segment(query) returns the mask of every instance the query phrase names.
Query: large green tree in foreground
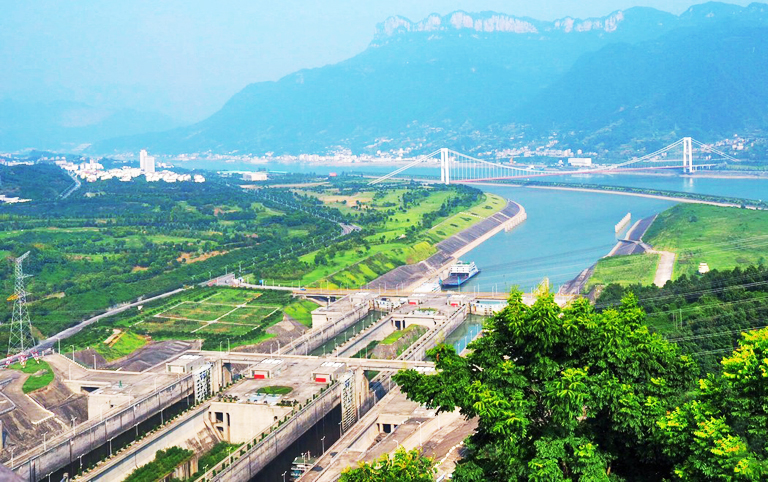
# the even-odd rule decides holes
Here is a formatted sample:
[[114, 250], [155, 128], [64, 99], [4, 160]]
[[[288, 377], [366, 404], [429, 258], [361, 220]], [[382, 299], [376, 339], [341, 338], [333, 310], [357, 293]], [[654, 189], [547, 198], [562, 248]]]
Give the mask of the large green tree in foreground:
[[731, 355], [722, 360], [720, 373], [699, 381], [699, 388], [694, 398], [670, 413], [658, 423], [662, 430], [661, 434], [666, 453], [676, 461], [674, 474], [682, 480], [768, 480], [768, 328], [744, 334], [740, 347]]
[[424, 375], [412, 370], [400, 372], [395, 378], [410, 399], [450, 412], [458, 407], [465, 416], [478, 419], [478, 428], [466, 443], [470, 454], [457, 468], [453, 479], [475, 481], [496, 480], [659, 480], [673, 473], [674, 463], [660, 442], [668, 431], [657, 423], [683, 401], [679, 397], [690, 389], [697, 369], [690, 358], [681, 356], [677, 347], [649, 331], [642, 323], [644, 316], [633, 295], [628, 295], [619, 308], [597, 313], [586, 300], [580, 300], [565, 308], [558, 307], [551, 295], [543, 296], [531, 307], [523, 305], [521, 292], [512, 292], [507, 307], [488, 322], [484, 336], [470, 345], [472, 352], [462, 358], [450, 347], [442, 345], [430, 351], [439, 371], [434, 375]]

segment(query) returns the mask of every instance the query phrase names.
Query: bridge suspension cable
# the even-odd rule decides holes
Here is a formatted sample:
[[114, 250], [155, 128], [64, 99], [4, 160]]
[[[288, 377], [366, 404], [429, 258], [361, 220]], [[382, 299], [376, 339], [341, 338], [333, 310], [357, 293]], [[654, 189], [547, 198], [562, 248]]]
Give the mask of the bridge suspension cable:
[[[454, 182], [476, 182], [548, 176], [559, 176], [579, 174], [612, 173], [627, 171], [658, 169], [681, 169], [685, 172], [692, 172], [699, 168], [711, 167], [715, 164], [694, 163], [694, 146], [701, 151], [717, 154], [728, 160], [738, 162], [736, 158], [688, 137], [685, 137], [669, 145], [648, 154], [614, 165], [573, 170], [538, 169], [480, 159], [446, 148], [439, 149], [425, 156], [420, 157], [388, 174], [370, 181], [368, 185], [374, 185], [392, 178], [420, 164], [439, 157], [440, 165], [440, 182], [447, 184]], [[682, 147], [681, 157], [666, 155]]]

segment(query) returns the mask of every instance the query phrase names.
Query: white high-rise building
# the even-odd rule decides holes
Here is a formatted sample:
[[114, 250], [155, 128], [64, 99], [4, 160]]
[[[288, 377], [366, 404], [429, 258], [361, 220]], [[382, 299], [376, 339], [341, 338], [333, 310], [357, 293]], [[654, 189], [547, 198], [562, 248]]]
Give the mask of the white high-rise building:
[[155, 158], [148, 155], [146, 150], [143, 148], [140, 152], [140, 168], [141, 172], [145, 174], [150, 173], [155, 173]]

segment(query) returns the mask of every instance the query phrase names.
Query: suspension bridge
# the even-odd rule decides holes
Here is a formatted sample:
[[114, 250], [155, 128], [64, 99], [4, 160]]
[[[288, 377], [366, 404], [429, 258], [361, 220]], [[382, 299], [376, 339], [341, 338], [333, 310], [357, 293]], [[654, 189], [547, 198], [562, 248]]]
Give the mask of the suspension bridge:
[[377, 184], [390, 179], [402, 179], [401, 174], [414, 167], [439, 167], [439, 179], [441, 183], [465, 183], [534, 178], [538, 177], [604, 173], [616, 173], [649, 170], [681, 170], [685, 173], [691, 173], [699, 170], [711, 168], [725, 161], [739, 162], [735, 158], [689, 137], [685, 137], [669, 145], [641, 157], [634, 158], [623, 163], [576, 169], [537, 169], [499, 161], [479, 159], [447, 148], [441, 148], [427, 155], [419, 157], [392, 172], [371, 181], [369, 185]]

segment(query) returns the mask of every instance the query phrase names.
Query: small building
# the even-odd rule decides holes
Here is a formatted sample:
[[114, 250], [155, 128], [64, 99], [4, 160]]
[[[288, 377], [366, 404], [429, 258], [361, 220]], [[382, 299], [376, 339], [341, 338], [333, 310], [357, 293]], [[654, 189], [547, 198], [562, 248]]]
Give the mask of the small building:
[[452, 295], [448, 297], [448, 304], [453, 307], [458, 307], [469, 303], [472, 301], [473, 297], [465, 295]]
[[704, 262], [702, 262], [699, 264], [698, 271], [701, 275], [702, 274], [708, 273], [710, 270], [708, 263]]
[[568, 160], [568, 164], [574, 167], [590, 167], [592, 164], [592, 158], [577, 158], [573, 157], [575, 158], [569, 158]]
[[281, 370], [283, 361], [280, 359], [269, 358], [249, 367], [249, 377], [255, 379], [270, 379], [275, 377]]
[[312, 372], [311, 377], [313, 381], [320, 383], [329, 383], [339, 378], [346, 370], [346, 363], [326, 361], [320, 367]]
[[191, 373], [197, 369], [205, 365], [206, 363], [205, 359], [200, 355], [185, 354], [176, 359], [166, 364], [167, 372], [182, 374]]

